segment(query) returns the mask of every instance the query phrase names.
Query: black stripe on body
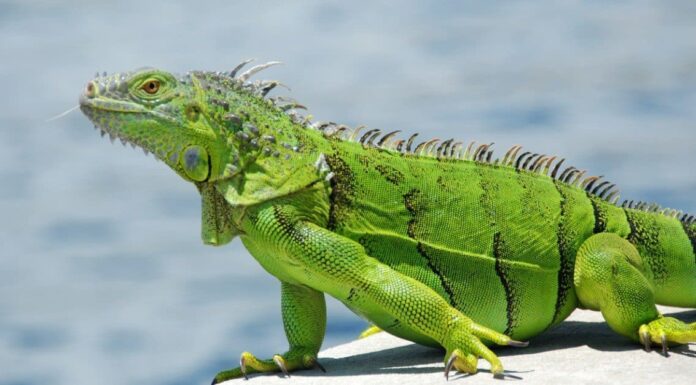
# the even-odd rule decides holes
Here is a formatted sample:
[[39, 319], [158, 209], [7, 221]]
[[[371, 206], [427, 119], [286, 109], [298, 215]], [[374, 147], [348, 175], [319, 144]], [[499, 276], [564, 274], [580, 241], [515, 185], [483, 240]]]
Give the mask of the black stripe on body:
[[593, 197], [588, 193], [588, 197], [592, 205], [594, 218], [594, 224], [593, 233], [596, 234], [601, 233], [606, 231], [607, 225], [607, 213], [605, 209], [600, 205], [602, 204], [597, 198]]
[[495, 270], [505, 291], [506, 299], [506, 305], [507, 325], [504, 334], [511, 335], [518, 323], [519, 310], [518, 295], [511, 280], [509, 267], [506, 263], [508, 252], [502, 239], [500, 232], [495, 232], [493, 242], [493, 254], [495, 258]]
[[694, 256], [694, 262], [696, 265], [696, 224], [693, 224], [689, 225], [683, 222], [682, 221], [682, 226], [690, 241], [692, 246], [692, 252]]
[[[519, 313], [519, 306], [517, 302], [517, 294], [513, 289], [509, 266], [505, 265], [505, 259], [510, 257], [510, 253], [505, 250], [505, 245], [501, 237], [501, 233], [498, 231], [493, 234], [493, 243], [492, 247], [495, 260], [495, 272], [499, 279], [505, 294], [506, 314], [506, 327], [505, 334], [510, 335], [511, 331], [517, 324], [517, 316]], [[482, 193], [479, 198], [480, 205], [484, 210], [490, 226], [495, 228], [497, 224], [497, 220], [495, 204], [493, 201], [498, 186], [492, 182], [490, 175], [483, 173], [483, 169], [479, 168], [478, 170], [479, 179], [479, 183]]]
[[569, 208], [569, 198], [566, 193], [565, 186], [559, 186], [559, 181], [554, 181], [554, 184], [561, 197], [560, 204], [560, 217], [557, 230], [557, 245], [560, 258], [560, 264], [558, 272], [557, 285], [557, 296], [552, 324], [558, 323], [562, 311], [568, 299], [568, 295], [574, 285], [573, 280], [574, 263], [575, 257], [571, 242], [572, 242], [571, 231], [570, 226], [573, 226], [568, 222]]
[[405, 176], [398, 170], [388, 165], [382, 164], [376, 164], [374, 167], [386, 181], [393, 184], [397, 186], [401, 184]]
[[427, 246], [425, 245], [417, 239], [417, 234], [418, 218], [424, 209], [421, 204], [421, 191], [415, 188], [403, 195], [404, 204], [411, 217], [407, 225], [407, 235], [418, 243], [416, 247], [418, 253], [424, 258], [428, 267], [438, 278], [444, 291], [447, 295], [447, 299], [451, 306], [457, 308], [454, 299], [454, 293], [450, 285], [442, 273], [433, 262], [427, 251]]
[[334, 175], [330, 180], [331, 190], [329, 198], [330, 203], [329, 212], [329, 216], [327, 224], [327, 229], [334, 231], [341, 228], [344, 224], [352, 206], [355, 195], [355, 176], [347, 163], [343, 160], [339, 154], [326, 156], [326, 161]]
[[644, 261], [647, 260], [649, 266], [653, 274], [653, 280], [658, 284], [662, 283], [667, 279], [668, 273], [664, 260], [665, 256], [659, 238], [659, 226], [654, 216], [656, 214], [623, 208], [630, 228], [630, 232], [626, 239], [637, 248]]

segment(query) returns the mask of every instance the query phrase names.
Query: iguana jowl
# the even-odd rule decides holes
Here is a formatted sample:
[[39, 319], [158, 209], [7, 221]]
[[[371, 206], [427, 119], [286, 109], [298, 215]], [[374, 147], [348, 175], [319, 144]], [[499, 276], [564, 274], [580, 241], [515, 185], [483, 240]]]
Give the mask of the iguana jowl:
[[295, 112], [304, 107], [288, 98], [266, 96], [279, 82], [248, 80], [250, 76], [274, 63], [256, 66], [238, 75], [246, 61], [230, 72], [191, 72], [178, 76], [154, 68], [98, 77], [90, 81], [80, 97], [81, 109], [102, 132], [152, 153], [186, 180], [195, 184], [202, 197], [202, 237], [206, 244], [221, 245], [238, 236], [262, 267], [281, 281], [283, 321], [290, 347], [288, 352], [265, 361], [243, 352], [240, 367], [217, 374], [214, 383], [256, 372], [288, 371], [319, 366], [317, 358], [325, 330], [325, 292], [385, 331], [421, 344], [445, 347], [445, 375], [452, 369], [475, 373], [479, 356], [488, 361], [495, 376], [503, 376], [502, 364], [487, 345], [525, 346], [521, 342], [562, 321], [577, 307], [599, 310], [613, 330], [650, 348], [654, 343], [666, 353], [669, 344], [696, 341], [696, 325], [660, 315], [654, 304], [696, 308], [696, 224], [693, 216], [641, 202], [619, 204], [616, 186], [570, 166], [553, 156], [525, 152], [515, 145], [501, 158], [493, 159], [490, 146], [435, 139], [417, 143], [414, 136], [399, 140], [396, 134], [326, 123], [314, 123]]

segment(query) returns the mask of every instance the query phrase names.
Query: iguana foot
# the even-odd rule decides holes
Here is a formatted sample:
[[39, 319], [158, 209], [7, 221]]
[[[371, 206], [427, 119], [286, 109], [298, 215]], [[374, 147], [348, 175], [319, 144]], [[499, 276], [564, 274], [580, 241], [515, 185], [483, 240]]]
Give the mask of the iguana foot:
[[469, 319], [461, 319], [456, 321], [451, 333], [444, 344], [447, 351], [445, 358], [445, 378], [449, 379], [449, 373], [453, 368], [461, 372], [472, 374], [477, 373], [477, 366], [478, 358], [481, 357], [490, 363], [491, 371], [495, 378], [504, 378], [504, 370], [502, 364], [499, 359], [482, 341], [483, 340], [499, 345], [521, 347], [529, 346], [527, 342], [516, 341], [505, 335], [477, 324]]
[[358, 339], [362, 339], [378, 333], [383, 331], [380, 328], [374, 325], [371, 325], [363, 331], [361, 333], [358, 337]]
[[661, 346], [663, 355], [668, 356], [668, 346], [670, 343], [679, 344], [685, 344], [691, 342], [696, 342], [696, 322], [687, 324], [677, 319], [670, 317], [660, 317], [646, 324], [641, 325], [639, 329], [639, 338], [646, 351], [650, 351], [652, 342]]
[[271, 359], [263, 360], [259, 359], [249, 352], [245, 352], [241, 354], [239, 367], [230, 370], [219, 372], [212, 381], [211, 385], [215, 385], [228, 380], [243, 377], [248, 380], [248, 374], [282, 372], [286, 377], [290, 377], [289, 372], [296, 370], [317, 368], [325, 372], [324, 368], [318, 361], [316, 354], [296, 351], [291, 351], [281, 355], [274, 355]]

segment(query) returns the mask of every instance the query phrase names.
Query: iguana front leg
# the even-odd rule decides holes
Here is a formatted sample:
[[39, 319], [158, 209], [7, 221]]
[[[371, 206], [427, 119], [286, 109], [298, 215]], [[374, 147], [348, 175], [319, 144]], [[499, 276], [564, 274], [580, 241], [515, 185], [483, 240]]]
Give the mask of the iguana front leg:
[[261, 360], [248, 352], [242, 353], [240, 360], [240, 367], [218, 373], [211, 384], [217, 384], [227, 380], [261, 372], [277, 372], [281, 371], [287, 375], [291, 371], [317, 367], [324, 370], [317, 360], [317, 354], [321, 346], [325, 332], [326, 320], [326, 311], [324, 293], [309, 288], [282, 282], [281, 293], [282, 316], [285, 331], [289, 344], [289, 350], [281, 355], [275, 355], [272, 359]]
[[526, 346], [509, 337], [477, 324], [452, 306], [433, 290], [421, 282], [399, 273], [366, 254], [364, 248], [359, 244], [313, 223], [291, 206], [269, 205], [249, 214], [244, 226], [244, 234], [252, 241], [244, 243], [262, 244], [273, 251], [274, 259], [257, 258], [264, 268], [277, 276], [284, 277], [329, 294], [346, 303], [363, 314], [378, 314], [398, 320], [405, 327], [438, 343], [446, 349], [446, 376], [451, 368], [474, 374], [477, 370], [477, 360], [480, 356], [489, 362], [494, 375], [501, 376], [504, 370], [499, 360], [482, 341], [501, 345]]

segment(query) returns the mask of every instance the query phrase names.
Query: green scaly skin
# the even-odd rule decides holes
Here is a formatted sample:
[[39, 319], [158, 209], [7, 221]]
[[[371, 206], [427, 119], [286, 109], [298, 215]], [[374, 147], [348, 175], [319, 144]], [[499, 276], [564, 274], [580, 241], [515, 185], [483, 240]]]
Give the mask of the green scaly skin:
[[666, 350], [669, 344], [696, 341], [696, 325], [661, 316], [654, 304], [696, 308], [696, 227], [693, 218], [675, 211], [642, 204], [615, 205], [618, 196], [612, 186], [571, 168], [563, 170], [556, 158], [520, 152], [516, 145], [502, 159], [492, 160], [489, 146], [466, 147], [452, 141], [426, 141], [419, 145], [371, 130], [362, 132], [331, 124], [312, 123], [294, 112], [302, 106], [286, 99], [264, 97], [278, 82], [246, 82], [249, 76], [268, 65], [257, 66], [242, 74], [236, 74], [244, 63], [230, 73], [194, 72], [176, 76], [154, 68], [98, 77], [90, 82], [80, 98], [81, 109], [100, 130], [152, 153], [186, 180], [195, 184], [202, 197], [202, 237], [206, 244], [223, 245], [237, 236], [263, 267], [282, 282], [282, 314], [289, 345], [288, 352], [263, 361], [246, 352], [241, 355], [241, 367], [217, 374], [214, 383], [256, 372], [288, 371], [319, 366], [317, 357], [326, 327], [324, 293], [331, 295], [380, 329], [418, 343], [445, 348], [445, 368], [475, 374], [479, 357], [488, 361], [495, 376], [503, 376], [503, 366], [488, 345], [526, 345], [515, 340], [529, 339], [563, 320], [577, 307], [599, 310], [613, 330], [650, 348], [654, 342]]

